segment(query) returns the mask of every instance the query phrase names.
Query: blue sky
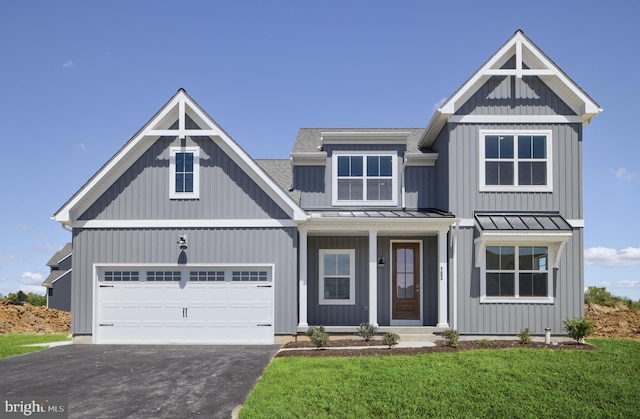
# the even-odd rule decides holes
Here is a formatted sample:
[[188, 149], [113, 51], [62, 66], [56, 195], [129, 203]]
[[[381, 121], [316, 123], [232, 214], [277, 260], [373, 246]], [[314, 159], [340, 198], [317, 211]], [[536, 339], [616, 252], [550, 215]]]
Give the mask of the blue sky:
[[38, 285], [48, 275], [47, 260], [72, 237], [49, 217], [77, 191], [181, 86], [254, 158], [287, 158], [299, 127], [425, 127], [437, 104], [449, 96], [519, 28], [605, 110], [584, 130], [585, 284], [606, 287], [615, 294], [640, 300], [640, 143], [637, 130], [628, 127], [636, 121], [640, 84], [638, 55], [640, 2], [556, 2], [470, 1], [444, 2], [332, 1], [314, 2], [292, 1], [179, 2], [123, 1], [7, 1], [0, 2], [0, 55], [2, 61], [0, 112], [3, 163], [0, 167], [5, 192], [0, 223], [0, 293], [23, 291], [44, 292]]

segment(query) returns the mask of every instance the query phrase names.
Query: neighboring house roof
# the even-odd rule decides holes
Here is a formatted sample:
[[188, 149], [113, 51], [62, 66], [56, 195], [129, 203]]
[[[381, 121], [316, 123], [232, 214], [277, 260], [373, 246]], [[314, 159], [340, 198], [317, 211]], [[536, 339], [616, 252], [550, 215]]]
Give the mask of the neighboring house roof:
[[53, 270], [45, 280], [43, 281], [42, 286], [46, 287], [47, 288], [51, 288], [53, 287], [53, 283], [65, 276], [71, 273], [71, 269], [67, 270]]
[[[306, 214], [290, 196], [270, 177], [256, 163], [182, 88], [176, 93], [144, 127], [139, 131], [77, 192], [51, 217], [62, 224], [70, 225], [120, 176], [159, 138], [165, 136], [198, 136], [209, 137], [220, 147], [262, 188], [277, 202], [285, 208], [291, 209], [294, 220], [306, 220]], [[185, 129], [187, 114], [201, 129]], [[169, 129], [178, 120], [178, 129]]]
[[292, 174], [291, 161], [288, 159], [255, 159], [256, 163], [278, 184], [283, 191], [287, 192], [294, 201], [299, 204], [300, 202], [300, 191], [294, 190], [292, 188], [293, 179]]
[[408, 153], [415, 153], [425, 151], [419, 148], [418, 143], [424, 131], [424, 128], [301, 128], [298, 132], [297, 137], [292, 150], [292, 155], [303, 153], [318, 153], [322, 147], [322, 133], [370, 133], [374, 134], [395, 133], [407, 133], [406, 145]]
[[529, 231], [533, 232], [540, 231], [569, 231], [573, 229], [566, 220], [557, 213], [533, 213], [529, 212], [519, 213], [491, 213], [479, 212], [474, 215], [482, 231]]
[[[556, 95], [574, 111], [579, 121], [586, 125], [602, 111], [599, 105], [592, 99], [528, 38], [519, 29], [508, 41], [447, 100], [434, 113], [419, 143], [422, 147], [430, 147], [446, 123], [466, 102], [477, 91], [493, 76], [535, 76], [542, 80]], [[506, 62], [516, 56], [515, 69], [502, 68]], [[527, 122], [520, 117], [519, 122]], [[540, 117], [534, 114], [533, 118]]]
[[72, 243], [69, 242], [61, 249], [53, 255], [46, 265], [50, 267], [58, 266], [60, 262], [61, 262], [72, 254]]

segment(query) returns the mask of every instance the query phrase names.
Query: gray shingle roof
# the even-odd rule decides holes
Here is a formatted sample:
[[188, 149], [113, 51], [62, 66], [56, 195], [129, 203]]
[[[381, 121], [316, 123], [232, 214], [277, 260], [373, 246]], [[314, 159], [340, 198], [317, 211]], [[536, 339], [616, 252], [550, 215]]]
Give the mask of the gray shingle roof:
[[302, 153], [317, 152], [318, 148], [321, 144], [321, 133], [326, 132], [354, 132], [365, 133], [369, 132], [373, 133], [384, 132], [410, 132], [409, 136], [407, 140], [407, 152], [411, 153], [415, 153], [428, 150], [419, 149], [418, 143], [424, 131], [424, 128], [300, 128], [297, 137], [293, 147], [292, 153]]
[[42, 286], [49, 288], [53, 287], [53, 282], [71, 272], [70, 268], [69, 270], [53, 270], [45, 280], [43, 281]]
[[299, 204], [300, 202], [300, 191], [291, 190], [292, 186], [292, 177], [293, 177], [290, 159], [255, 159], [256, 163], [288, 194], [289, 194], [294, 201]]
[[52, 267], [57, 266], [59, 262], [68, 256], [72, 253], [72, 243], [67, 243], [64, 247], [53, 255], [51, 259], [47, 262], [46, 266]]

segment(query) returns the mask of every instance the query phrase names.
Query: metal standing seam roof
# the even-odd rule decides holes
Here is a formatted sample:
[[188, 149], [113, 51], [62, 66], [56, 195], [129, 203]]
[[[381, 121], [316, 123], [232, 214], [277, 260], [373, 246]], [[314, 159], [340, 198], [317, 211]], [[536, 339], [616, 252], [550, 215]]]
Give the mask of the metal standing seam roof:
[[342, 209], [338, 210], [331, 210], [309, 211], [313, 214], [317, 214], [324, 218], [371, 218], [400, 219], [439, 218], [454, 218], [453, 214], [434, 209], [429, 209], [413, 211], [409, 210], [379, 210], [371, 209], [349, 210]]
[[563, 217], [556, 213], [476, 213], [475, 218], [478, 224], [483, 231], [493, 230], [496, 231], [569, 231], [573, 229]]

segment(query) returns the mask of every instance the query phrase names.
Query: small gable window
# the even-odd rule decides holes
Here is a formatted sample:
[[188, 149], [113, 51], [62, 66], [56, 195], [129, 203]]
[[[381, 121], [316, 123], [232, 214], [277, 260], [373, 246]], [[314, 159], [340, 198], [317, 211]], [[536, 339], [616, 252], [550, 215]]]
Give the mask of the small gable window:
[[481, 130], [480, 135], [479, 153], [480, 157], [480, 191], [521, 191], [552, 192], [551, 135], [551, 131], [521, 131]]
[[335, 153], [333, 159], [334, 168], [333, 197], [334, 205], [340, 204], [367, 205], [395, 205], [396, 183], [394, 178], [395, 168], [395, 159], [393, 154], [341, 154]]
[[170, 198], [175, 199], [197, 199], [199, 195], [199, 150], [197, 147], [171, 147], [170, 166]]

